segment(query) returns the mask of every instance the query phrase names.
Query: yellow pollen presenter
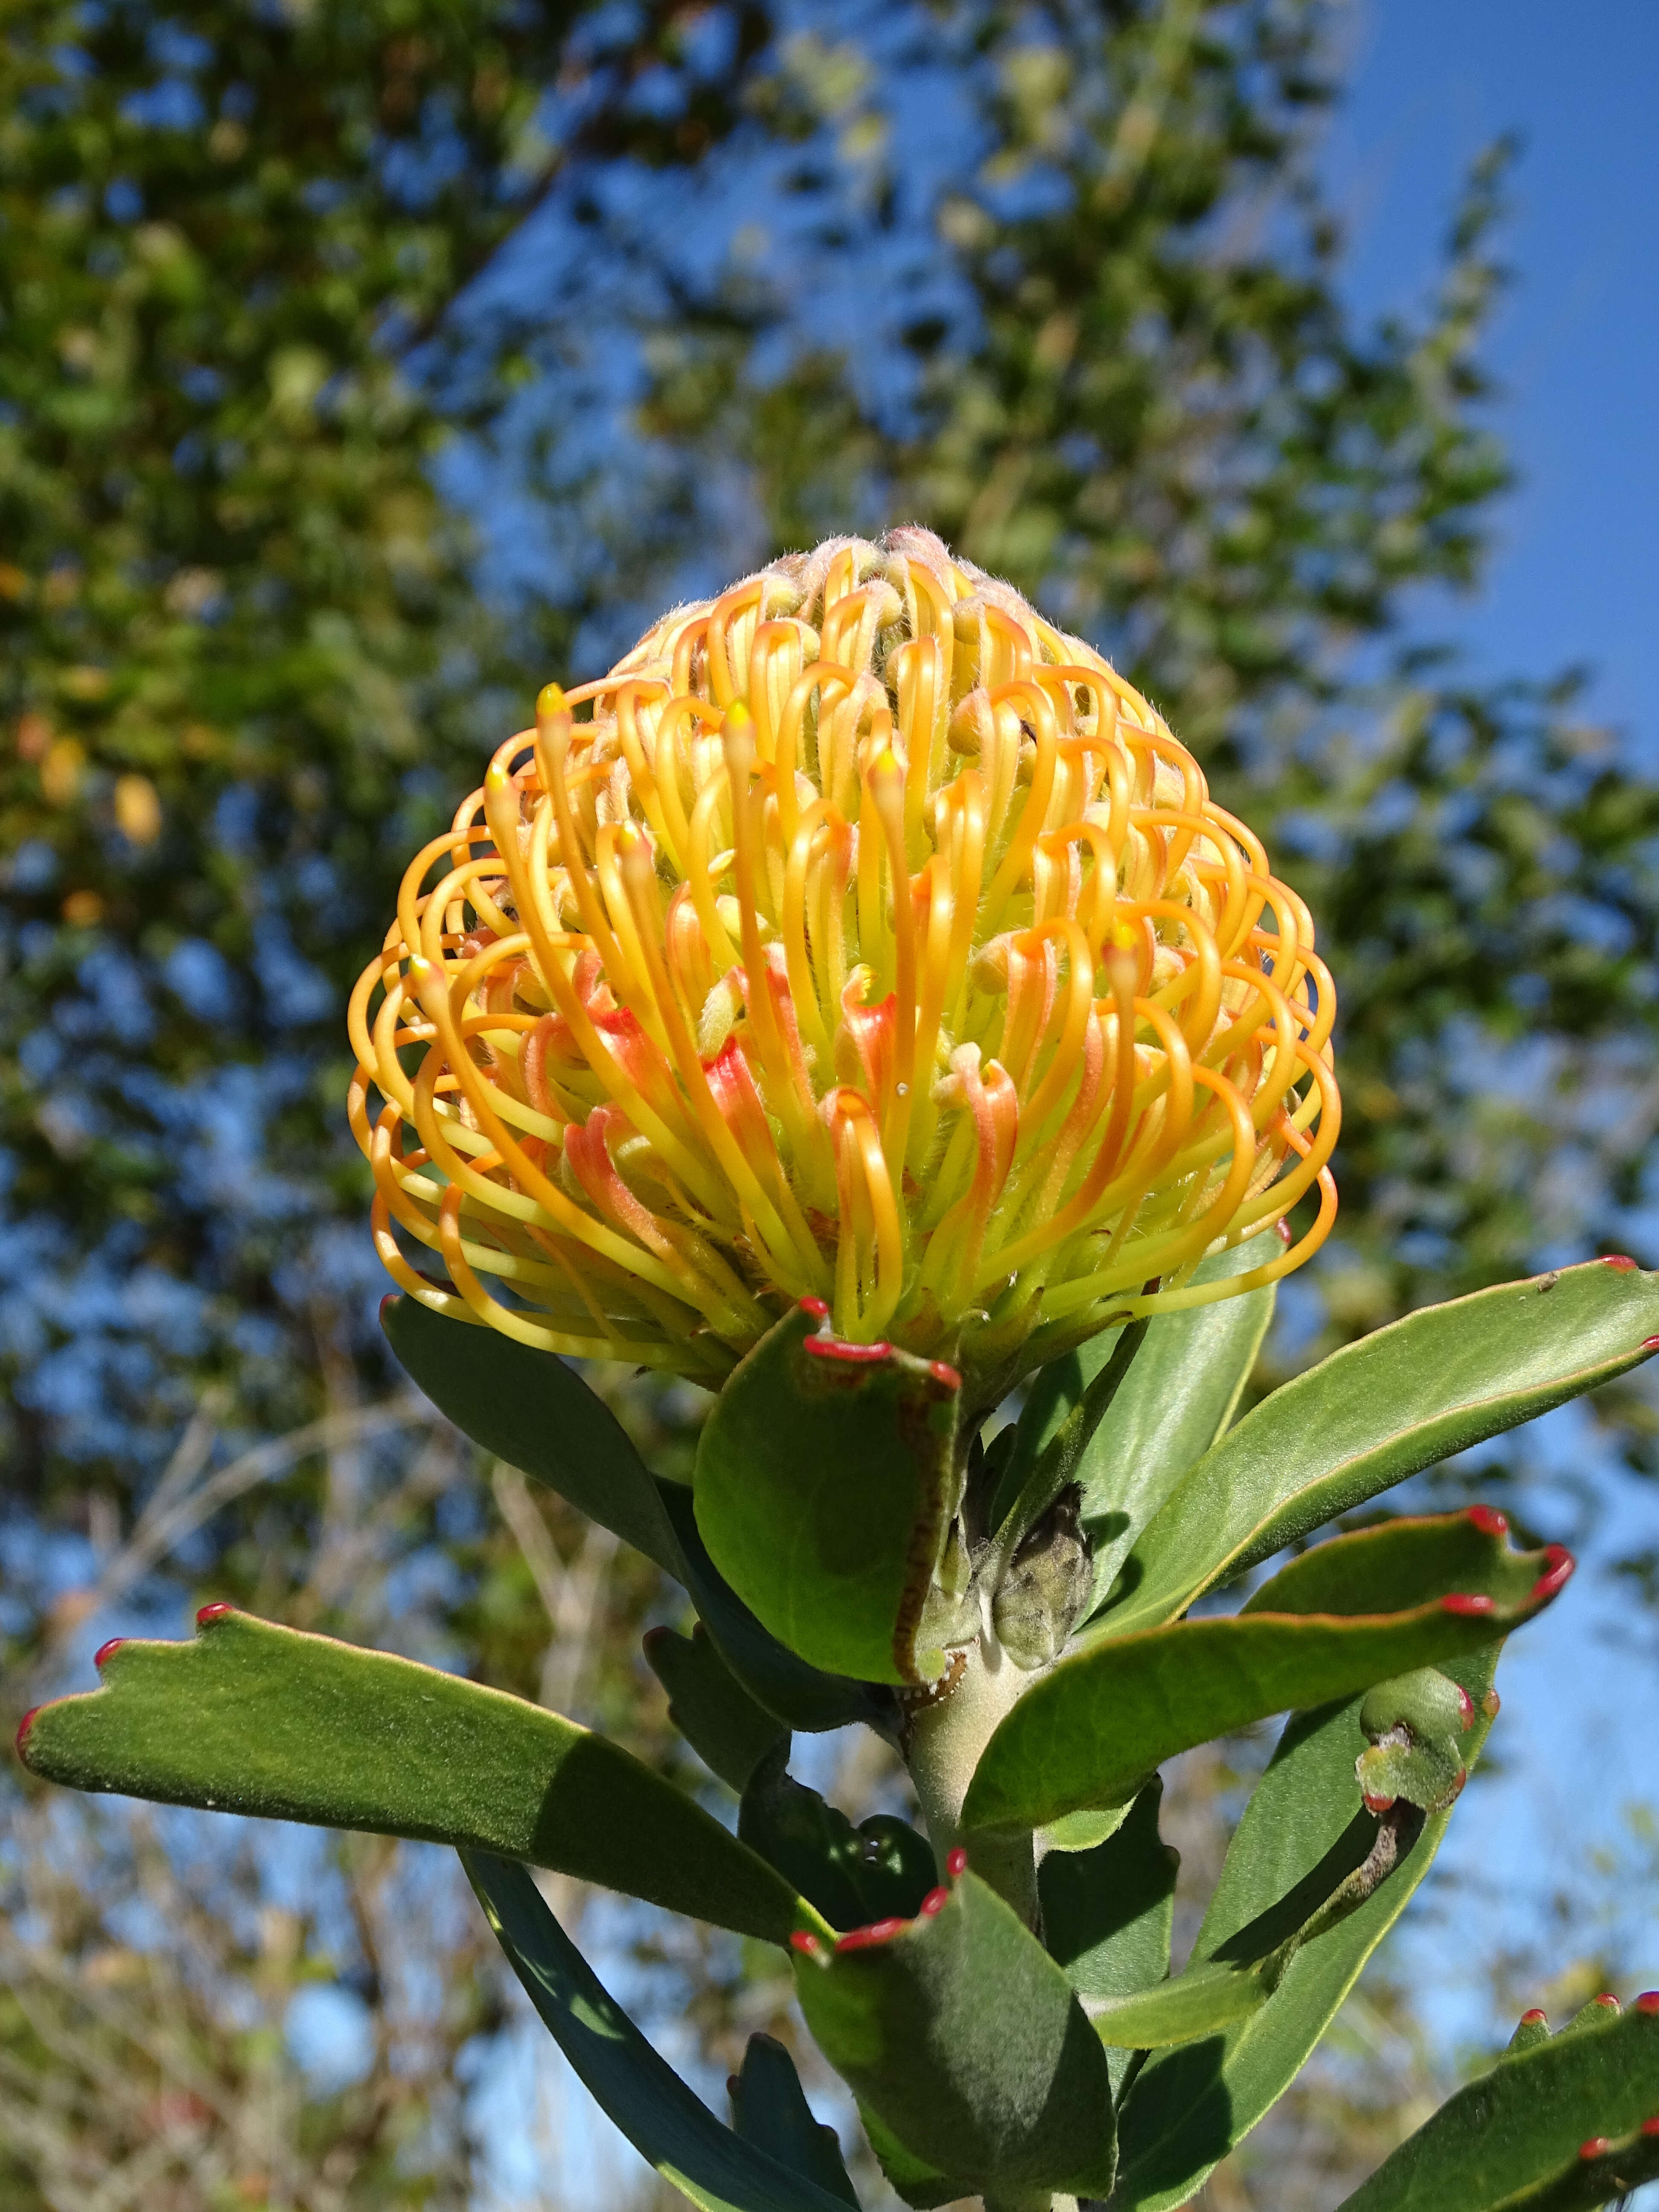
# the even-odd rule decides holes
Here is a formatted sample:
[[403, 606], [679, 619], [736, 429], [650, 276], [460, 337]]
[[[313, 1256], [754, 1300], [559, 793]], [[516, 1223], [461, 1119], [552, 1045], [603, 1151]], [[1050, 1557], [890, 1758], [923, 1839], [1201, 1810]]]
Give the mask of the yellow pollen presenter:
[[[1329, 1233], [1340, 1104], [1330, 1052], [1335, 999], [1303, 901], [1273, 873], [1258, 837], [1212, 800], [1196, 760], [1102, 657], [917, 528], [878, 543], [837, 538], [666, 617], [605, 678], [538, 698], [535, 726], [507, 740], [453, 823], [411, 860], [384, 945], [352, 996], [353, 1125], [375, 1177], [374, 1237], [395, 1282], [428, 1307], [553, 1352], [668, 1369], [715, 1387], [794, 1301], [822, 1300], [836, 1337], [951, 1361], [979, 1403], [1106, 1324], [1254, 1290], [1302, 1264]], [[1262, 1264], [1194, 1282], [1204, 1257], [1260, 1237]]]

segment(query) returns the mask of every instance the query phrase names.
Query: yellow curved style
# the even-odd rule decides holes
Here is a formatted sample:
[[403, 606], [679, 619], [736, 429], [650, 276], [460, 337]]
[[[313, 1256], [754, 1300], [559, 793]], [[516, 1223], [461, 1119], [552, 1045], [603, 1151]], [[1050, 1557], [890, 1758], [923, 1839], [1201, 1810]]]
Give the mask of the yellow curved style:
[[[1302, 1264], [1330, 1230], [1340, 1102], [1329, 1045], [1335, 999], [1303, 901], [1273, 874], [1253, 831], [1212, 802], [1198, 763], [1100, 656], [916, 528], [872, 543], [838, 538], [664, 617], [605, 678], [538, 699], [536, 726], [506, 741], [453, 823], [411, 860], [383, 947], [352, 996], [352, 1126], [374, 1170], [376, 1244], [397, 1284], [430, 1307], [556, 1353], [627, 1360], [717, 1383], [791, 1301], [823, 1299], [837, 1334], [951, 1358], [983, 1395], [1115, 1318], [1176, 1310], [1258, 1287]], [[1277, 1224], [1286, 1249], [1255, 1270], [1194, 1285], [1200, 1260]], [[1317, 1214], [1293, 1242], [1286, 1217], [1311, 1192]]]

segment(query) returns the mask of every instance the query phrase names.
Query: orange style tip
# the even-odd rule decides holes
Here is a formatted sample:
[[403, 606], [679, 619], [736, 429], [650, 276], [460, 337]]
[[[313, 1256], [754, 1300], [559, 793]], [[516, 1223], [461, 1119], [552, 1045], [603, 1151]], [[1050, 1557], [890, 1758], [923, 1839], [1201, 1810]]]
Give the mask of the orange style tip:
[[1579, 2148], [1577, 2155], [1581, 2161], [1590, 2162], [1599, 2160], [1606, 2154], [1610, 2147], [1609, 2140], [1604, 2136], [1595, 2136], [1586, 2140]]
[[1520, 2025], [1524, 2026], [1532, 2026], [1541, 2025], [1547, 2027], [1547, 2014], [1542, 2008], [1532, 2008], [1522, 2014]]
[[725, 710], [722, 726], [735, 728], [752, 727], [753, 717], [746, 703], [741, 700], [736, 700]]
[[21, 1717], [15, 1735], [15, 1748], [20, 1759], [24, 1757], [25, 1741], [33, 1722], [41, 1708], [37, 1705], [27, 1710]]
[[1495, 1608], [1493, 1598], [1484, 1594], [1453, 1593], [1443, 1595], [1440, 1601], [1441, 1609], [1447, 1613], [1460, 1616], [1482, 1616], [1492, 1613]]
[[821, 1947], [817, 1936], [807, 1931], [793, 1930], [788, 1939], [791, 1948], [806, 1956], [815, 1956]]
[[947, 1875], [953, 1880], [960, 1878], [967, 1870], [969, 1863], [967, 1850], [959, 1846], [953, 1849], [947, 1856], [946, 1867]]
[[126, 1639], [119, 1636], [108, 1639], [97, 1649], [94, 1655], [93, 1662], [94, 1668], [100, 1670], [108, 1660]]
[[1469, 1509], [1468, 1516], [1472, 1524], [1483, 1534], [1496, 1538], [1507, 1534], [1510, 1525], [1507, 1516], [1495, 1508], [1483, 1504], [1478, 1504]]
[[196, 1624], [198, 1629], [208, 1626], [237, 1609], [228, 1601], [212, 1601], [200, 1607], [196, 1615]]
[[567, 711], [566, 696], [562, 686], [556, 683], [550, 683], [543, 687], [538, 695], [536, 703], [536, 714], [538, 722], [557, 717]]
[[884, 746], [871, 764], [870, 775], [872, 781], [878, 779], [884, 781], [902, 780], [904, 772], [902, 764], [891, 746]]
[[485, 775], [485, 789], [493, 794], [500, 793], [508, 787], [511, 780], [504, 765], [497, 760], [493, 760], [488, 766]]
[[1659, 1990], [1650, 1990], [1641, 1994], [1634, 2001], [1632, 2008], [1638, 2013], [1649, 2016], [1659, 2015]]

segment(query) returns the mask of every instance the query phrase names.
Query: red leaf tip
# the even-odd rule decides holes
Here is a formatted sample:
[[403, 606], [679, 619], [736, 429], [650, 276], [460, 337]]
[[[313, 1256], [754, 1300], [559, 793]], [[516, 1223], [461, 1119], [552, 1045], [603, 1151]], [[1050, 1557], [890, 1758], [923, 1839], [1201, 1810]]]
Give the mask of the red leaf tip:
[[1467, 1690], [1460, 1684], [1455, 1686], [1458, 1692], [1461, 1728], [1466, 1731], [1473, 1725], [1475, 1710], [1474, 1702]]
[[794, 1930], [790, 1935], [788, 1941], [792, 1948], [808, 1956], [815, 1955], [820, 1948], [819, 1940], [817, 1936], [808, 1931]]
[[964, 1848], [959, 1846], [953, 1849], [947, 1856], [946, 1867], [947, 1875], [953, 1880], [959, 1878], [966, 1872], [968, 1866], [968, 1853]]
[[1558, 1544], [1548, 1546], [1545, 1553], [1546, 1569], [1534, 1583], [1531, 1595], [1532, 1599], [1540, 1601], [1555, 1595], [1574, 1573], [1576, 1563], [1572, 1554], [1563, 1546]]
[[101, 1669], [105, 1663], [120, 1646], [125, 1639], [118, 1636], [107, 1640], [94, 1651], [93, 1662], [95, 1668]]
[[830, 1307], [824, 1300], [815, 1296], [805, 1296], [799, 1301], [800, 1310], [818, 1322], [827, 1322], [830, 1317]]
[[1529, 2009], [1522, 2015], [1521, 2025], [1525, 2026], [1541, 2024], [1547, 2026], [1547, 2014], [1542, 2008], [1534, 2008]]
[[1639, 1349], [1650, 1352], [1659, 1348], [1659, 1334], [1642, 1340]]
[[1638, 1264], [1635, 1259], [1626, 1255], [1613, 1255], [1602, 1256], [1602, 1264], [1619, 1272], [1629, 1272], [1636, 1270]]
[[198, 1628], [206, 1626], [235, 1610], [234, 1607], [228, 1601], [212, 1601], [200, 1607], [196, 1615], [196, 1623]]
[[23, 1755], [25, 1741], [33, 1721], [40, 1708], [37, 1705], [27, 1710], [20, 1721], [15, 1735], [15, 1749], [21, 1759]]
[[1481, 1702], [1481, 1708], [1488, 1721], [1495, 1720], [1501, 1710], [1502, 1702], [1498, 1693], [1493, 1688], [1488, 1690]]
[[962, 1376], [958, 1369], [942, 1360], [933, 1360], [929, 1363], [930, 1372], [935, 1380], [950, 1390], [960, 1390], [962, 1387]]
[[884, 1340], [866, 1344], [837, 1338], [811, 1336], [805, 1340], [805, 1350], [815, 1356], [854, 1364], [877, 1364], [892, 1357], [892, 1346]]
[[1455, 1592], [1443, 1595], [1440, 1602], [1442, 1611], [1456, 1615], [1476, 1616], [1489, 1614], [1495, 1609], [1493, 1598], [1485, 1594]]
[[1497, 1509], [1486, 1504], [1477, 1504], [1469, 1509], [1468, 1516], [1472, 1524], [1483, 1534], [1495, 1538], [1504, 1536], [1508, 1532], [1510, 1524], [1506, 1516]]
[[382, 1297], [378, 1307], [378, 1316], [380, 1325], [384, 1329], [388, 1309], [398, 1302], [399, 1294], [394, 1291], [389, 1291]]
[[938, 1887], [929, 1892], [919, 1908], [919, 1917], [932, 1917], [940, 1911], [949, 1901], [950, 1891], [943, 1887]]
[[835, 1943], [837, 1954], [885, 1944], [902, 1931], [909, 1923], [902, 1918], [890, 1917], [840, 1936]]
[[1645, 2119], [1641, 2124], [1640, 2132], [1643, 2136], [1650, 2137], [1659, 2136], [1659, 2115]]
[[1614, 2014], [1621, 2014], [1623, 2006], [1615, 1994], [1604, 1992], [1596, 1996], [1592, 2001], [1595, 2005]]
[[1366, 1810], [1378, 1816], [1391, 1808], [1395, 1801], [1392, 1796], [1371, 1792], [1368, 1790], [1362, 1790], [1363, 1801]]
[[1659, 1990], [1650, 1990], [1641, 1994], [1634, 2001], [1633, 2008], [1636, 2011], [1650, 2016], [1659, 2014]]
[[1588, 2139], [1579, 2146], [1578, 2154], [1579, 2160], [1589, 2162], [1598, 2160], [1606, 2154], [1609, 2148], [1609, 2140], [1603, 2136], [1594, 2136]]

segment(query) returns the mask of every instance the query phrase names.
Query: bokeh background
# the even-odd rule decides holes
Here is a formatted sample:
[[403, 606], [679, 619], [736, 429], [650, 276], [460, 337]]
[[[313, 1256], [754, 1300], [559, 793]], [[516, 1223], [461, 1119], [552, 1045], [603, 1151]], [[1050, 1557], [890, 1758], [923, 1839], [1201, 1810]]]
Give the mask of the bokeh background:
[[[1155, 697], [1313, 905], [1342, 1000], [1344, 1210], [1336, 1240], [1284, 1293], [1258, 1388], [1421, 1301], [1602, 1249], [1659, 1264], [1658, 227], [1659, 19], [1635, 1], [1120, 0], [1005, 6], [986, 0], [0, 0], [0, 1691], [9, 1711], [92, 1680], [90, 1653], [111, 1633], [177, 1633], [208, 1596], [462, 1668], [598, 1723], [721, 1803], [672, 1737], [638, 1638], [673, 1605], [654, 1572], [447, 1431], [381, 1355], [363, 1171], [344, 1129], [343, 994], [379, 939], [398, 874], [547, 678], [593, 674], [661, 607], [826, 533], [922, 520], [1103, 647]], [[528, 2027], [443, 1854], [43, 1794], [0, 1777], [0, 2195], [21, 2210], [646, 2208], [669, 2202]], [[1431, 1881], [1294, 2095], [1206, 2185], [1210, 2212], [1328, 2208], [1504, 2038], [1519, 2009], [1659, 1981], [1659, 1524], [1655, 1394], [1638, 1379], [1414, 1483], [1412, 1503], [1482, 1494], [1586, 1562], [1566, 1597], [1505, 1659], [1504, 1719]], [[713, 2100], [750, 2028], [790, 2038], [823, 2115], [848, 2124], [763, 1955], [568, 1886], [559, 1902], [617, 1992]], [[1182, 1761], [1170, 1796], [1188, 1898], [1199, 1895], [1270, 1735]], [[700, 1395], [593, 1376], [652, 1451], [689, 1451]], [[807, 1776], [856, 1812], [893, 1799], [894, 1775], [849, 1743], [798, 1741]]]

